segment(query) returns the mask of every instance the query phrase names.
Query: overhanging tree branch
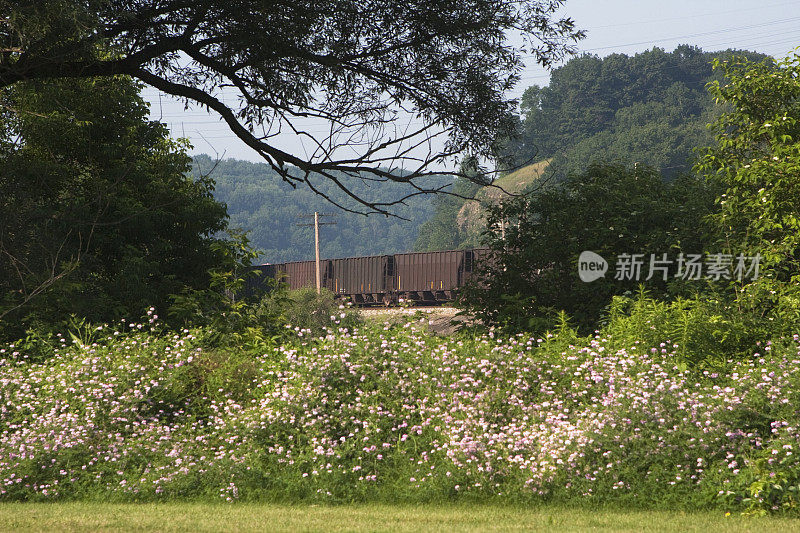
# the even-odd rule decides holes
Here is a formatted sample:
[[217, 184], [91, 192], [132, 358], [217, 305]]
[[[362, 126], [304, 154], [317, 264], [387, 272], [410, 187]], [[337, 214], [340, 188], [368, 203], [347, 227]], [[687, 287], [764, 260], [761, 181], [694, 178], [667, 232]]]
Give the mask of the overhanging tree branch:
[[[57, 3], [31, 2], [9, 7], [9, 17], [0, 24], [0, 87], [32, 79], [130, 75], [162, 91], [218, 113], [233, 133], [258, 153], [289, 183], [307, 182], [312, 173], [332, 180], [354, 203], [347, 208], [385, 213], [395, 200], [376, 202], [351, 195], [343, 178], [366, 176], [379, 181], [397, 181], [411, 184], [413, 194], [438, 191], [424, 187], [425, 178], [439, 174], [444, 165], [454, 168], [463, 157], [494, 158], [497, 140], [514, 134], [516, 103], [503, 95], [519, 78], [523, 53], [529, 53], [545, 67], [574, 51], [573, 43], [584, 36], [569, 18], [555, 17], [565, 0], [379, 0], [368, 3], [352, 0], [250, 2], [242, 0], [63, 0]], [[277, 131], [289, 131], [312, 145], [312, 151], [280, 149], [271, 141]], [[229, 106], [217, 96], [221, 86], [233, 87], [241, 97], [239, 105]], [[331, 126], [326, 133], [317, 134], [299, 121], [308, 117], [322, 119]], [[526, 37], [526, 45], [514, 48], [506, 42], [510, 32], [520, 32]], [[397, 125], [407, 119], [416, 124], [398, 134]]]

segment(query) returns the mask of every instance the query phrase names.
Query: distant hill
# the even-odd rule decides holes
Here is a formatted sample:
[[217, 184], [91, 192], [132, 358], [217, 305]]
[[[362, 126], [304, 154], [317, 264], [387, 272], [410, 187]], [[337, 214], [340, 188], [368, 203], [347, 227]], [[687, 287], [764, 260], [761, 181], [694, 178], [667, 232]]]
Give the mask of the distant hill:
[[490, 202], [499, 201], [511, 194], [518, 194], [530, 189], [543, 175], [548, 170], [551, 160], [547, 159], [536, 163], [525, 166], [510, 173], [500, 177], [494, 181], [492, 185], [484, 187], [478, 191], [475, 196], [476, 200], [482, 200]]
[[553, 157], [551, 170], [562, 178], [571, 172], [581, 172], [594, 160], [615, 161], [630, 165], [637, 162], [653, 167], [668, 177], [691, 170], [696, 155], [694, 149], [712, 144], [713, 136], [706, 126], [720, 111], [706, 91], [706, 85], [722, 76], [711, 69], [713, 59], [742, 55], [756, 61], [767, 59], [765, 55], [752, 52], [728, 50], [715, 52], [705, 52], [696, 47], [681, 45], [671, 52], [657, 48], [633, 55], [613, 54], [602, 58], [589, 54], [574, 58], [553, 72], [548, 87], [530, 86], [521, 99], [520, 136], [508, 146], [508, 154], [520, 165]]
[[[314, 255], [313, 227], [297, 226], [312, 220], [301, 216], [317, 211], [336, 215], [332, 217], [324, 217], [322, 221], [336, 224], [320, 228], [321, 255], [326, 258], [380, 254], [410, 251], [416, 239], [420, 225], [434, 214], [433, 195], [415, 197], [393, 210], [399, 217], [352, 214], [337, 208], [303, 185], [294, 188], [280, 179], [266, 164], [230, 159], [217, 161], [204, 154], [193, 157], [193, 173], [198, 174], [210, 174], [216, 181], [214, 197], [227, 205], [231, 226], [248, 231], [251, 242], [260, 252], [259, 262], [280, 262], [312, 259]], [[356, 194], [369, 199], [400, 198], [408, 189], [407, 185], [392, 183], [376, 183], [368, 180], [350, 179], [346, 183]], [[351, 207], [356, 205], [328, 181], [320, 178], [313, 183], [322, 192]], [[445, 181], [443, 177], [434, 183], [441, 186]]]
[[[547, 87], [532, 86], [525, 91], [521, 101], [518, 138], [508, 143], [505, 149], [507, 157], [523, 168], [498, 179], [497, 184], [517, 192], [533, 184], [546, 169], [548, 183], [555, 184], [570, 173], [584, 171], [592, 161], [613, 161], [632, 166], [638, 163], [653, 167], [668, 179], [692, 169], [697, 149], [711, 145], [715, 140], [706, 125], [714, 120], [720, 111], [707, 93], [706, 84], [720, 78], [712, 69], [712, 59], [741, 55], [756, 61], [767, 59], [766, 55], [743, 51], [706, 52], [683, 44], [670, 53], [658, 48], [631, 56], [614, 54], [601, 58], [592, 54], [574, 58], [552, 72], [550, 83]], [[478, 244], [482, 226], [480, 203], [502, 199], [502, 191], [462, 185], [463, 189], [475, 195], [476, 202], [450, 198], [436, 201], [436, 213], [420, 229], [414, 249], [423, 250], [464, 247]]]

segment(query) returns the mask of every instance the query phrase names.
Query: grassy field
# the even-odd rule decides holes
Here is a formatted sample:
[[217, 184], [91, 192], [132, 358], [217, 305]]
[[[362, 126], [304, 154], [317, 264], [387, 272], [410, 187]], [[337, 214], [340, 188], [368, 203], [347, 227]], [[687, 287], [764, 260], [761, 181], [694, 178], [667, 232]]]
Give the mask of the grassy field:
[[90, 503], [38, 504], [0, 504], [0, 531], [302, 531], [506, 531], [529, 530], [552, 531], [731, 531], [787, 532], [800, 529], [800, 520], [777, 518], [748, 518], [716, 512], [677, 512], [573, 509], [558, 507], [528, 508], [478, 505], [430, 506], [292, 506], [236, 504], [94, 504]]

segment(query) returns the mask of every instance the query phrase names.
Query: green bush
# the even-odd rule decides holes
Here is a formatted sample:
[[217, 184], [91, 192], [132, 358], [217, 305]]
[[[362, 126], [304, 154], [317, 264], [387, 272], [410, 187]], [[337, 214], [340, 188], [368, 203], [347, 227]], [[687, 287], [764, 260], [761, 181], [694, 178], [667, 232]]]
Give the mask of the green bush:
[[676, 354], [683, 368], [703, 368], [723, 365], [731, 358], [741, 357], [754, 350], [758, 339], [748, 329], [745, 317], [741, 316], [732, 305], [727, 305], [721, 300], [707, 297], [681, 298], [668, 302], [651, 298], [644, 290], [635, 295], [615, 296], [607, 310], [607, 314], [601, 322], [603, 332], [622, 343], [634, 340], [648, 346], [661, 346]]
[[787, 330], [793, 324], [789, 321], [777, 322], [770, 317], [759, 316], [739, 306], [736, 297], [722, 292], [695, 296], [691, 298], [677, 298], [672, 301], [664, 301], [653, 298], [641, 288], [638, 293], [614, 297], [605, 314], [599, 323], [602, 332], [624, 344], [632, 340], [648, 346], [660, 346], [676, 354], [683, 369], [706, 370], [717, 369], [727, 365], [733, 360], [745, 358], [759, 349], [760, 345], [771, 339], [778, 339], [787, 335]]
[[[564, 184], [539, 191], [529, 197], [515, 198], [489, 210], [486, 239], [491, 256], [483, 265], [483, 271], [461, 292], [461, 304], [487, 325], [501, 326], [512, 331], [540, 332], [552, 327], [559, 311], [567, 311], [577, 328], [585, 333], [591, 332], [613, 296], [636, 290], [638, 280], [615, 280], [613, 258], [621, 254], [668, 254], [673, 257], [679, 252], [698, 253], [706, 248], [702, 220], [712, 210], [715, 191], [706, 180], [684, 175], [671, 182], [665, 182], [660, 174], [643, 166], [628, 168], [621, 165], [596, 163], [580, 174], [570, 176]], [[578, 275], [578, 258], [583, 251], [593, 251], [609, 261], [609, 270], [605, 277], [589, 283], [582, 282]], [[686, 293], [691, 287], [680, 286], [671, 279], [665, 282], [657, 276], [646, 282], [652, 295], [663, 297]], [[648, 274], [645, 267], [642, 279]]]
[[314, 336], [321, 335], [330, 330], [337, 330], [341, 328], [352, 328], [361, 322], [360, 315], [349, 304], [340, 302], [331, 291], [323, 288], [318, 295], [315, 288], [307, 288], [287, 291], [279, 290], [269, 292], [254, 309], [254, 314], [259, 324], [265, 325], [278, 323], [283, 326], [288, 326], [297, 331], [302, 330]]

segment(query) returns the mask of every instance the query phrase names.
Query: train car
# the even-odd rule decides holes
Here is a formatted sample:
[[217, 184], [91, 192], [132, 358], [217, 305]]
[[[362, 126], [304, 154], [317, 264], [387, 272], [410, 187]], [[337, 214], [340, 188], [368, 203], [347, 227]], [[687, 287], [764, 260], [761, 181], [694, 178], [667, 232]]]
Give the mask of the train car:
[[457, 289], [463, 286], [472, 273], [475, 267], [475, 250], [450, 250], [446, 251], [422, 252], [395, 254], [396, 274], [395, 286], [398, 297], [420, 302], [427, 302], [448, 301], [452, 300]]
[[392, 255], [345, 258], [329, 260], [331, 267], [325, 279], [324, 286], [339, 296], [349, 298], [353, 303], [362, 304], [387, 303], [389, 300], [388, 295], [391, 289], [391, 281], [394, 275], [394, 260]]
[[[315, 261], [298, 261], [279, 264], [275, 265], [277, 272], [284, 282], [288, 284], [289, 288], [294, 290], [303, 288], [316, 286], [316, 265]], [[323, 264], [320, 269], [324, 272]]]
[[[257, 293], [262, 293], [269, 290], [269, 285], [265, 280], [270, 279], [276, 279], [285, 284], [293, 290], [316, 286], [316, 261], [298, 261], [284, 263], [255, 265], [250, 268], [259, 274], [247, 277], [243, 293], [247, 296], [251, 296]], [[330, 276], [331, 260], [321, 261], [320, 268], [322, 276], [322, 285], [325, 286], [326, 276]]]
[[250, 270], [255, 271], [255, 274], [245, 276], [244, 288], [241, 293], [237, 295], [237, 298], [246, 297], [250, 297], [256, 294], [261, 294], [269, 290], [270, 285], [267, 280], [274, 279], [277, 277], [278, 269], [278, 265], [272, 264], [264, 264], [250, 267]]

